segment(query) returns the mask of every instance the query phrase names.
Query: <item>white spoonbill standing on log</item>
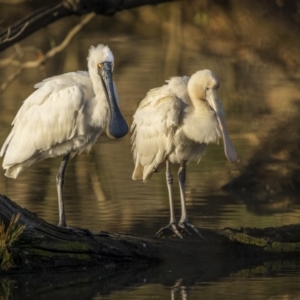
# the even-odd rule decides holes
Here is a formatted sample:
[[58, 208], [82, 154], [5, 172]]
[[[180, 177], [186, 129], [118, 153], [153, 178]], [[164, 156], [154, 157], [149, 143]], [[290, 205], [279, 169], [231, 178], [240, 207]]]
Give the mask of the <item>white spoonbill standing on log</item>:
[[[230, 163], [237, 160], [237, 154], [229, 138], [226, 127], [224, 112], [216, 91], [219, 87], [219, 82], [211, 70], [199, 70], [190, 77], [174, 77], [161, 87], [150, 90], [141, 102], [134, 115], [131, 128], [132, 134], [131, 142], [135, 167], [132, 177], [133, 180], [141, 179], [145, 182], [157, 171], [166, 166], [166, 179], [169, 197], [170, 209], [170, 223], [156, 232], [159, 237], [166, 230], [171, 230], [178, 236], [183, 238], [179, 230], [182, 229], [187, 232], [191, 231], [202, 237], [198, 230], [189, 221], [187, 216], [185, 190], [186, 166], [190, 161], [199, 161], [204, 153], [208, 144], [212, 142], [217, 142], [222, 134], [225, 154]], [[181, 200], [181, 219], [177, 225], [174, 213], [172, 187], [173, 178], [170, 169], [170, 164], [179, 164], [178, 176]]]
[[108, 46], [99, 44], [97, 47], [91, 46], [87, 60], [88, 66], [88, 71], [80, 71], [67, 73], [46, 79], [35, 85], [36, 90], [25, 100], [12, 123], [13, 127], [0, 152], [0, 156], [5, 155], [3, 161], [3, 167], [6, 171], [5, 175], [12, 178], [16, 178], [20, 172], [32, 164], [48, 158], [63, 156], [56, 180], [58, 194], [59, 214], [59, 221], [58, 226], [66, 227], [63, 190], [64, 174], [69, 158], [85, 150], [89, 151], [101, 133], [105, 129], [108, 136], [112, 138], [120, 138], [127, 134], [128, 127], [119, 109], [116, 87], [113, 81], [114, 56]]

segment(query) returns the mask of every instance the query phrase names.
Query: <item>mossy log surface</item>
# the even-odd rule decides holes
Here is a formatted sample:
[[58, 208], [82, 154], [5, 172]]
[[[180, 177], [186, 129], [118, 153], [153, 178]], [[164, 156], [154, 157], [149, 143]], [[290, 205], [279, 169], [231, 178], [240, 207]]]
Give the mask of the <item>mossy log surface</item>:
[[[9, 246], [2, 245], [5, 251], [10, 254], [11, 262], [0, 272], [19, 272], [76, 269], [94, 267], [101, 267], [107, 270], [115, 270], [127, 268], [128, 270], [161, 263], [168, 264], [173, 264], [177, 262], [196, 263], [211, 264], [238, 261], [250, 262], [299, 257], [300, 249], [300, 225], [292, 225], [275, 228], [258, 229], [254, 228], [245, 228], [235, 229], [227, 228], [220, 230], [199, 229], [206, 239], [201, 239], [195, 235], [187, 235], [182, 239], [175, 237], [164, 238], [135, 236], [130, 234], [117, 234], [104, 232], [92, 233], [88, 229], [76, 228], [62, 228], [48, 223], [31, 212], [21, 207], [5, 196], [0, 195], [0, 219], [6, 227], [14, 215], [20, 214], [17, 225], [25, 225], [25, 229], [16, 241]], [[3, 260], [0, 256], [0, 265]]]

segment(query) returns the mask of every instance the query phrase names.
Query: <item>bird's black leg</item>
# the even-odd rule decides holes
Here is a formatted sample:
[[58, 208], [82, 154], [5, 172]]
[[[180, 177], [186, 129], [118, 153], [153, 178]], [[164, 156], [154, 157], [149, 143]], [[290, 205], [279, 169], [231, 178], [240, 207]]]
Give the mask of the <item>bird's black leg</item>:
[[58, 195], [59, 215], [59, 221], [58, 226], [63, 227], [67, 227], [66, 222], [64, 206], [63, 188], [64, 182], [64, 177], [65, 171], [69, 158], [70, 154], [68, 154], [63, 157], [63, 158], [56, 177], [56, 182]]
[[71, 154], [66, 154], [63, 158], [58, 172], [56, 178], [56, 182], [58, 195], [59, 215], [59, 221], [58, 226], [62, 227], [66, 227], [70, 230], [71, 230], [79, 234], [81, 234], [88, 235], [93, 237], [93, 234], [87, 229], [80, 228], [76, 227], [67, 227], [66, 220], [65, 216], [64, 201], [63, 191], [64, 179], [65, 172], [66, 168], [70, 155]]
[[166, 230], [170, 230], [175, 233], [178, 237], [182, 238], [182, 236], [179, 232], [177, 227], [176, 220], [174, 214], [173, 196], [172, 189], [173, 177], [170, 170], [170, 164], [167, 160], [166, 162], [166, 180], [168, 191], [169, 198], [170, 212], [170, 221], [169, 225], [166, 226], [161, 228], [156, 234], [158, 236], [162, 236]]
[[203, 237], [195, 226], [188, 221], [186, 206], [185, 188], [186, 174], [186, 161], [183, 161], [180, 166], [179, 170], [178, 171], [178, 178], [180, 191], [181, 203], [182, 214], [178, 226], [182, 228], [188, 233], [189, 233], [188, 228], [192, 229], [194, 233], [196, 233], [199, 237], [203, 238]]
[[169, 198], [170, 212], [170, 224], [176, 223], [176, 221], [174, 213], [173, 196], [172, 187], [173, 181], [173, 177], [170, 170], [170, 164], [167, 160], [166, 165], [166, 180], [168, 191]]

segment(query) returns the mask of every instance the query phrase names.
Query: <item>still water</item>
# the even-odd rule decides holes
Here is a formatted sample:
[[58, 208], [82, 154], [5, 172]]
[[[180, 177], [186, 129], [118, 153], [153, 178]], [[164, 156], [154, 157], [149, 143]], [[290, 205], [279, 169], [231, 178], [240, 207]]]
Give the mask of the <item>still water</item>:
[[[251, 155], [267, 134], [272, 122], [264, 117], [280, 119], [291, 113], [289, 104], [294, 96], [293, 90], [297, 83], [289, 89], [289, 83], [285, 73], [271, 66], [257, 62], [246, 63], [207, 56], [187, 49], [180, 55], [180, 75], [190, 75], [198, 69], [208, 68], [214, 71], [222, 82], [219, 94], [227, 114], [228, 130], [239, 156], [238, 165], [230, 165], [224, 156], [222, 143], [210, 146], [199, 164], [191, 163], [187, 169], [187, 209], [190, 220], [195, 226], [216, 229], [227, 227], [267, 227], [299, 223], [300, 203], [285, 198], [274, 203], [271, 198], [268, 202], [262, 203], [227, 194], [221, 187], [240, 173], [241, 166], [246, 164]], [[199, 266], [180, 266], [180, 257], [177, 265], [172, 269], [161, 266], [115, 274], [99, 270], [65, 273], [35, 274], [1, 277], [0, 299], [195, 299], [300, 299], [299, 275], [299, 261], [266, 263], [253, 266], [233, 266], [214, 270], [204, 269]], [[83, 154], [71, 160], [66, 171], [65, 189], [67, 225], [88, 228], [92, 231], [127, 232], [147, 236], [151, 236], [169, 221], [169, 211], [164, 172], [156, 174], [145, 184], [131, 180], [133, 166], [129, 135], [119, 140], [111, 140], [103, 134], [88, 154]], [[164, 60], [163, 46], [153, 41], [126, 36], [113, 39], [105, 36], [101, 42], [109, 44], [116, 57], [115, 78], [121, 100], [120, 106], [124, 116], [129, 124], [139, 102], [150, 88], [163, 84], [164, 78], [161, 71]], [[15, 180], [0, 175], [0, 192], [51, 223], [58, 223], [58, 213], [55, 178], [60, 162], [58, 158], [33, 165]], [[30, 74], [25, 72], [22, 80], [17, 81], [3, 94], [0, 115], [0, 139], [2, 143], [10, 131], [10, 124], [25, 97], [32, 92], [32, 86], [40, 80], [40, 74]], [[85, 56], [90, 44], [98, 43], [98, 38], [88, 38], [79, 44], [71, 44], [78, 56], [73, 58], [78, 69], [85, 69]], [[175, 210], [178, 220], [180, 212], [178, 184], [174, 183]], [[287, 106], [281, 107], [277, 95], [279, 91], [284, 94]], [[62, 67], [53, 71], [59, 73], [71, 71]], [[139, 49], [123, 45], [139, 44]], [[174, 176], [178, 170], [173, 166]], [[164, 73], [170, 76], [167, 67]]]

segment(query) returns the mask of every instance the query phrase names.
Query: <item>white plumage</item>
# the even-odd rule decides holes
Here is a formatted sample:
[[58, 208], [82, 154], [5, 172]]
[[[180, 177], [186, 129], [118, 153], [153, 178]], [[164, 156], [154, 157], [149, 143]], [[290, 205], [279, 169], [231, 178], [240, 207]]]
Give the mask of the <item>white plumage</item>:
[[[12, 123], [13, 127], [0, 152], [0, 156], [5, 155], [3, 161], [3, 167], [6, 171], [5, 175], [16, 179], [20, 172], [32, 164], [39, 161], [50, 157], [63, 156], [66, 164], [69, 158], [84, 151], [88, 151], [96, 141], [101, 132], [105, 129], [110, 137], [120, 137], [125, 135], [128, 130], [127, 125], [120, 112], [117, 103], [117, 94], [112, 78], [113, 64], [114, 60], [113, 55], [108, 47], [100, 44], [96, 47], [91, 46], [88, 57], [88, 72], [84, 71], [73, 72], [49, 78], [35, 85], [36, 90], [25, 100]], [[59, 225], [65, 226], [63, 203], [62, 194], [58, 193], [60, 205], [60, 220]], [[63, 181], [64, 167], [62, 173], [58, 174], [58, 181]]]
[[169, 225], [161, 229], [158, 234], [162, 233], [165, 229], [170, 229], [181, 237], [174, 217], [172, 191], [171, 189], [172, 177], [169, 164], [181, 164], [178, 175], [181, 193], [182, 215], [178, 225], [186, 230], [189, 226], [199, 235], [198, 230], [189, 222], [186, 214], [184, 185], [186, 164], [192, 161], [199, 161], [204, 153], [208, 144], [217, 141], [222, 135], [225, 153], [229, 161], [233, 162], [238, 158], [227, 133], [223, 108], [217, 96], [217, 91], [219, 83], [215, 75], [209, 70], [200, 70], [190, 77], [174, 77], [161, 87], [150, 90], [141, 102], [134, 115], [131, 129], [132, 133], [132, 147], [135, 166], [132, 177], [134, 180], [141, 179], [146, 182], [155, 172], [167, 165], [166, 175], [169, 193], [171, 221]]

